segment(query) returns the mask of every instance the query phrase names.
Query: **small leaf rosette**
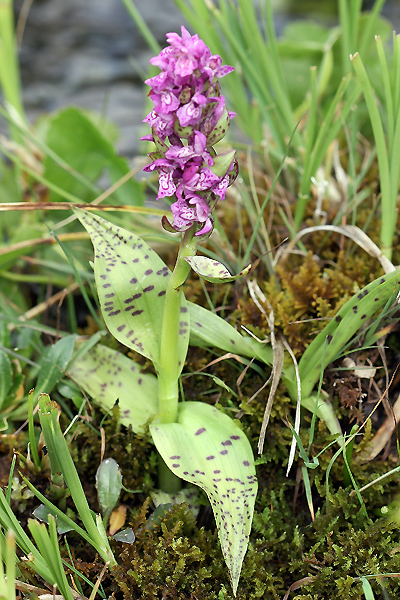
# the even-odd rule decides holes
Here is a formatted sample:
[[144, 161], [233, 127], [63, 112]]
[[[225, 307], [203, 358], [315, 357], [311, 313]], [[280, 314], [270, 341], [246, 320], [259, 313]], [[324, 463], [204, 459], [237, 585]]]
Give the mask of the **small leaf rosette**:
[[151, 88], [149, 95], [155, 107], [144, 120], [152, 127], [152, 134], [141, 139], [155, 142], [157, 150], [149, 154], [152, 162], [143, 169], [147, 171], [157, 171], [159, 175], [159, 189], [157, 199], [175, 196], [177, 201], [172, 202], [173, 224], [164, 217], [163, 224], [166, 230], [183, 232], [195, 226], [195, 236], [209, 236], [213, 228], [212, 212], [217, 202], [224, 199], [227, 187], [237, 178], [238, 168], [234, 152], [217, 155], [213, 146], [225, 136], [231, 120], [236, 114], [227, 110], [218, 79], [233, 71], [233, 67], [222, 64], [221, 56], [214, 55], [197, 34], [192, 36], [182, 25], [182, 37], [175, 33], [166, 34], [170, 45], [163, 49], [159, 55], [149, 61], [162, 70], [158, 75], [146, 81]]

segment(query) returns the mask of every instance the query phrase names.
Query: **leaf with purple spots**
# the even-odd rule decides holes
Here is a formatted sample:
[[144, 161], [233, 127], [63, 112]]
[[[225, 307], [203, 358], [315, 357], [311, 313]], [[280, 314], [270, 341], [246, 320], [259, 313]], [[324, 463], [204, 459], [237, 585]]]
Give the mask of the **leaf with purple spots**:
[[[148, 358], [157, 365], [159, 364], [160, 344], [166, 288], [170, 271], [154, 250], [139, 237], [126, 230], [112, 224], [102, 218], [79, 209], [75, 209], [75, 213], [90, 235], [95, 251], [94, 269], [97, 288], [103, 317], [108, 328], [114, 337], [123, 344]], [[189, 335], [189, 319], [184, 318], [180, 329], [179, 344], [179, 369], [181, 370], [186, 358]], [[181, 312], [187, 312], [186, 301], [181, 290]]]
[[224, 265], [213, 259], [202, 256], [195, 256], [193, 257], [186, 257], [184, 258], [195, 272], [204, 279], [212, 283], [224, 283], [233, 281], [245, 275], [249, 272], [251, 265], [249, 265], [237, 275], [232, 275]]
[[229, 417], [210, 405], [199, 402], [186, 402], [179, 405], [177, 423], [153, 424], [149, 428], [158, 451], [172, 472], [180, 478], [198, 486], [206, 492], [214, 512], [223, 554], [230, 573], [232, 586], [235, 596], [237, 588], [243, 560], [247, 549], [257, 490], [257, 483], [252, 450], [248, 439], [235, 422]]
[[[358, 292], [343, 305], [336, 315], [315, 338], [306, 349], [299, 363], [299, 369], [302, 385], [303, 398], [309, 396], [320, 376], [322, 368], [324, 369], [342, 353], [344, 348], [352, 338], [363, 326], [369, 318], [373, 317], [388, 304], [393, 304], [399, 291], [400, 281], [400, 268], [373, 281]], [[296, 385], [293, 379], [293, 388]]]
[[122, 424], [128, 427], [130, 424], [134, 433], [143, 432], [145, 424], [156, 415], [158, 408], [158, 385], [157, 378], [153, 375], [140, 373], [139, 365], [124, 355], [101, 344], [97, 344], [70, 367], [67, 372], [83, 389], [93, 397], [94, 401], [106, 410], [111, 410], [118, 399], [120, 411], [120, 419]]

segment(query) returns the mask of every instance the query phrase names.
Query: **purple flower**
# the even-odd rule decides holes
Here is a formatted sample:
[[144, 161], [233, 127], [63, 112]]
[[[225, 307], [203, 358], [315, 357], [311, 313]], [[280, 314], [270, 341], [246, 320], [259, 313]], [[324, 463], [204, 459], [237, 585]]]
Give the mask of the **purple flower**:
[[171, 208], [174, 219], [174, 228], [179, 231], [184, 231], [192, 227], [194, 223], [198, 223], [202, 224], [202, 228], [196, 232], [196, 236], [208, 234], [212, 228], [211, 209], [206, 201], [203, 197], [194, 195], [185, 199], [183, 199], [179, 194], [178, 200], [171, 205]]
[[180, 147], [173, 145], [171, 145], [165, 154], [166, 158], [174, 160], [179, 164], [182, 169], [185, 165], [190, 159], [199, 159], [200, 164], [204, 161], [208, 166], [212, 166], [214, 162], [210, 154], [206, 149], [207, 138], [204, 134], [198, 131], [195, 131], [193, 137], [193, 143], [189, 145]]
[[149, 62], [162, 70], [159, 74], [145, 82], [152, 88], [149, 95], [155, 107], [144, 120], [152, 129], [152, 135], [141, 138], [145, 140], [153, 139], [157, 147], [157, 152], [151, 153], [152, 162], [144, 171], [159, 171], [159, 190], [157, 199], [175, 195], [177, 199], [171, 206], [174, 222], [168, 226], [177, 231], [184, 231], [195, 226], [195, 235], [209, 235], [213, 227], [212, 211], [216, 203], [224, 199], [227, 187], [234, 181], [237, 163], [233, 154], [217, 156], [212, 146], [223, 138], [235, 113], [227, 111], [224, 97], [221, 93], [218, 79], [230, 73], [234, 68], [222, 64], [221, 56], [214, 55], [197, 34], [192, 36], [182, 25], [180, 37], [176, 32], [167, 34], [168, 46]]

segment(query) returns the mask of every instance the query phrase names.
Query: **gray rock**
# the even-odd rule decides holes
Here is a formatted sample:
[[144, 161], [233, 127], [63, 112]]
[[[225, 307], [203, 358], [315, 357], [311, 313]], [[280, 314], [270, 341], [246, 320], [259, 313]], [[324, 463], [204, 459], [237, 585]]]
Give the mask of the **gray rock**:
[[[24, 102], [28, 116], [31, 121], [46, 112], [56, 110], [72, 104], [100, 112], [105, 110], [107, 117], [117, 125], [121, 132], [118, 148], [121, 153], [131, 157], [138, 152], [140, 135], [144, 134], [142, 120], [145, 114], [146, 88], [142, 79], [148, 75], [149, 59], [153, 55], [125, 8], [121, 0], [43, 0], [32, 3], [20, 49], [20, 60]], [[179, 30], [182, 20], [172, 0], [136, 0], [136, 6], [158, 41], [163, 45], [166, 31]], [[17, 13], [22, 4], [20, 0], [17, 4]]]

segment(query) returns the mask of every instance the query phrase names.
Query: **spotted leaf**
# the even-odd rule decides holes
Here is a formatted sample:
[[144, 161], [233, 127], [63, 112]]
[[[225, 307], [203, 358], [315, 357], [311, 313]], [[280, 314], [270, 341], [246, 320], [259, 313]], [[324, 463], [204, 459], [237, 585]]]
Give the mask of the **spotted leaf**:
[[[304, 397], [309, 396], [321, 373], [321, 367], [324, 368], [338, 357], [344, 347], [352, 337], [363, 325], [389, 302], [394, 300], [400, 284], [400, 269], [396, 270], [371, 282], [344, 304], [337, 314], [329, 323], [316, 337], [306, 349], [299, 363], [299, 370], [302, 383], [302, 389]], [[324, 365], [320, 364], [324, 356]]]
[[180, 403], [177, 423], [159, 424], [151, 424], [150, 431], [157, 449], [172, 472], [179, 477], [202, 488], [206, 493], [210, 501], [216, 521], [223, 554], [230, 573], [233, 590], [236, 595], [242, 564], [247, 548], [253, 515], [257, 486], [252, 449], [246, 436], [232, 419], [212, 406], [199, 402]]
[[[160, 340], [167, 283], [170, 272], [168, 268], [155, 252], [139, 237], [97, 216], [81, 210], [75, 209], [76, 214], [90, 235], [95, 251], [94, 269], [97, 288], [103, 317], [108, 328], [114, 337], [123, 344], [152, 360], [157, 366], [159, 362], [160, 348]], [[188, 321], [185, 314], [180, 328], [179, 345], [179, 364], [183, 366], [187, 352], [189, 333]], [[186, 301], [181, 290], [181, 312], [187, 312]]]
[[69, 374], [82, 388], [94, 398], [95, 402], [107, 410], [111, 409], [117, 400], [119, 401], [121, 423], [127, 426], [131, 425], [135, 433], [142, 432], [146, 423], [157, 413], [158, 405], [158, 388], [157, 379], [154, 375], [141, 373], [138, 365], [126, 356], [101, 344], [97, 344], [68, 369]]
[[202, 256], [195, 256], [193, 257], [185, 257], [185, 259], [191, 267], [199, 276], [212, 283], [221, 283], [233, 281], [247, 274], [251, 267], [251, 265], [249, 265], [237, 275], [232, 275], [224, 265], [215, 260]]

